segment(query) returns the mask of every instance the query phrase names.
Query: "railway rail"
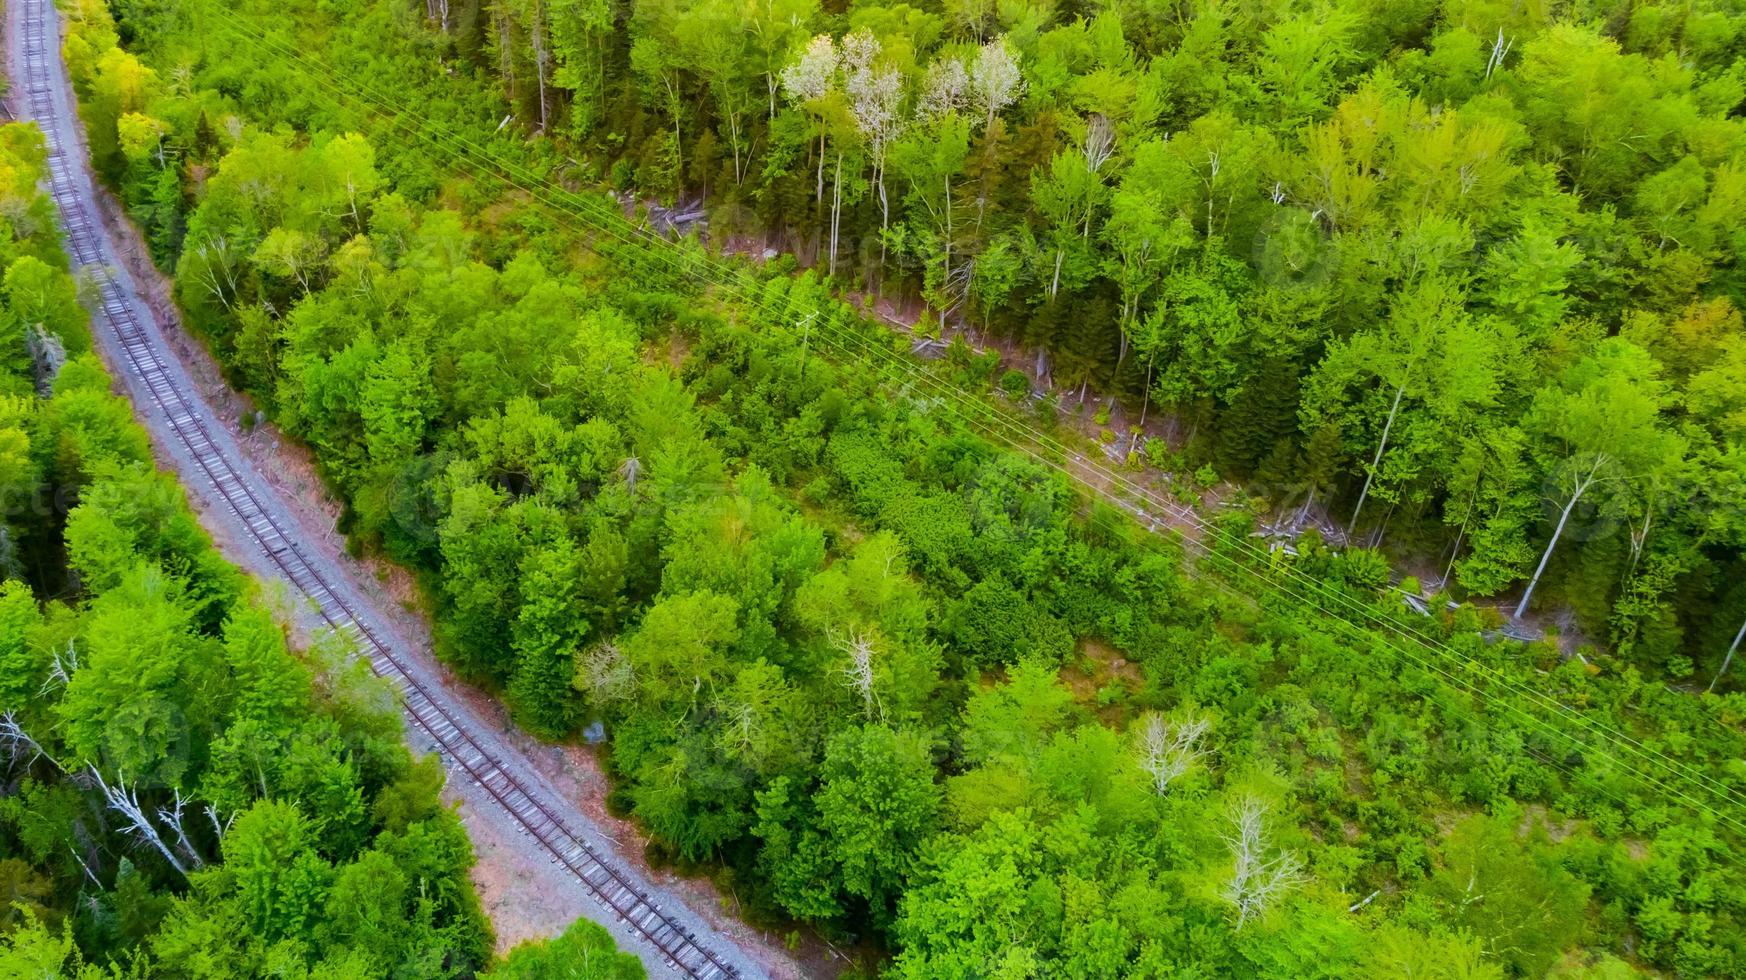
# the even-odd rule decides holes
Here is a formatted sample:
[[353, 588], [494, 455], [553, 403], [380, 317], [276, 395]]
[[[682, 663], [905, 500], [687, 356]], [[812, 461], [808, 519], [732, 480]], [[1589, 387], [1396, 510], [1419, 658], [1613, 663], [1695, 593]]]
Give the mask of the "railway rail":
[[[139, 307], [108, 265], [90, 191], [81, 187], [77, 146], [62, 146], [54, 126], [42, 125], [48, 148], [49, 183], [75, 269], [88, 271], [97, 287], [96, 318], [112, 330], [135, 388], [150, 399], [199, 472], [227, 505], [284, 578], [310, 602], [322, 621], [355, 642], [376, 673], [394, 685], [408, 720], [497, 804], [560, 865], [568, 870], [602, 906], [662, 956], [665, 965], [696, 980], [727, 980], [743, 973], [682, 923], [568, 823], [545, 798], [556, 795], [531, 788], [468, 728], [468, 723], [402, 661], [402, 655], [366, 621], [286, 528], [222, 449], [195, 401], [166, 366], [167, 348], [160, 336], [135, 313]], [[46, 124], [71, 104], [56, 100], [59, 35], [51, 0], [16, 0], [23, 5], [24, 78], [13, 79], [25, 117]]]

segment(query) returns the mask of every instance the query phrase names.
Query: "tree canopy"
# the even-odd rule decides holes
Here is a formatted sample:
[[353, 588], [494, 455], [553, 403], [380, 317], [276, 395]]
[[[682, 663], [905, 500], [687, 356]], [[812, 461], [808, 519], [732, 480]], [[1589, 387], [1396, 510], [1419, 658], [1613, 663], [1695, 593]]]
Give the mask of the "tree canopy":
[[[755, 920], [856, 941], [894, 975], [1385, 976], [1426, 967], [1484, 977], [1644, 968], [1704, 976], [1742, 969], [1736, 823], [1743, 697], [1729, 678], [1700, 695], [1741, 621], [1738, 397], [1736, 15], [1699, 6], [1595, 16], [1456, 5], [1349, 9], [972, 6], [373, 3], [292, 11], [251, 3], [118, 4], [122, 33], [91, 3], [70, 47], [81, 91], [164, 121], [164, 153], [125, 153], [142, 131], [115, 118], [108, 176], [151, 228], [189, 318], [236, 380], [316, 453], [355, 541], [420, 573], [445, 658], [547, 739], [602, 724], [615, 808], [649, 831], [653, 856], [718, 875]], [[990, 434], [966, 401], [1007, 405], [1043, 430], [1095, 390], [1171, 421], [1181, 438], [1099, 431], [1072, 450], [1169, 463], [1183, 487], [1247, 477], [1205, 549], [1184, 549]], [[1261, 519], [1312, 494], [1355, 533], [1457, 570], [1429, 617], [1403, 608], [1385, 556], [1308, 535], [1269, 557], [1242, 547]], [[957, 338], [920, 370], [897, 360], [910, 345], [844, 298], [926, 303], [919, 333], [965, 328], [1044, 353], [1015, 367]], [[1533, 608], [1564, 604], [1607, 648], [1499, 638], [1499, 615], [1469, 601], [1535, 582]], [[609, 211], [604, 186], [627, 213], [703, 197], [710, 235], [648, 248], [564, 213]], [[421, 106], [416, 123], [309, 82], [307, 57]], [[776, 255], [732, 287], [677, 270], [769, 246]], [[270, 927], [296, 929], [304, 878], [251, 879], [285, 909]], [[512, 189], [458, 149], [462, 139], [548, 184]], [[1451, 678], [1397, 638], [1417, 634], [1462, 672]], [[1379, 626], [1349, 630], [1284, 585]], [[281, 813], [282, 840], [327, 839]], [[1464, 883], [1484, 878], [1510, 894], [1474, 900]]]

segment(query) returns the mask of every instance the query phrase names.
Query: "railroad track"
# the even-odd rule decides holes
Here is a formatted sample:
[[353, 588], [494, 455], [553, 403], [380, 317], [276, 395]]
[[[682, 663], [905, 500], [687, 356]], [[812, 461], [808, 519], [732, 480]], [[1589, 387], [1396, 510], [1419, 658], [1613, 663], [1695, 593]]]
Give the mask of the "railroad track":
[[584, 885], [593, 897], [663, 957], [664, 964], [696, 980], [726, 980], [742, 973], [677, 920], [582, 836], [470, 731], [465, 721], [415, 675], [304, 550], [220, 447], [198, 407], [198, 397], [187, 393], [167, 366], [164, 340], [136, 316], [138, 305], [108, 265], [89, 190], [81, 187], [77, 146], [63, 147], [56, 135], [55, 113], [70, 111], [70, 95], [57, 106], [59, 35], [50, 0], [15, 0], [24, 6], [22, 47], [25, 63], [21, 105], [42, 127], [47, 144], [50, 191], [57, 207], [75, 270], [89, 270], [98, 289], [100, 319], [113, 331], [137, 390], [143, 392], [167, 420], [174, 438], [282, 576], [308, 598], [324, 623], [356, 642], [376, 673], [395, 686], [409, 721], [514, 819], [517, 825]]

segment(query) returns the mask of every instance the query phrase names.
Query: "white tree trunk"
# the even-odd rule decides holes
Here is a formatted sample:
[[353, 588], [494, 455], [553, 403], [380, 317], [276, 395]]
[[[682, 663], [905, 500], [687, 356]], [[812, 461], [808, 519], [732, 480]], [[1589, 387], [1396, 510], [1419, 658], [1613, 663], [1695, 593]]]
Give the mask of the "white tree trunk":
[[494, 5], [492, 9], [499, 47], [500, 75], [506, 83], [513, 107], [514, 102], [519, 99], [520, 93], [514, 69], [513, 45], [508, 14], [501, 5]]
[[1404, 383], [1397, 388], [1391, 409], [1371, 464], [1367, 471], [1366, 478], [1352, 518], [1348, 528], [1348, 538], [1353, 533], [1372, 485], [1375, 473], [1387, 445], [1393, 422], [1395, 421], [1404, 392]]
[[[945, 237], [943, 253], [944, 257], [944, 267], [941, 281], [943, 290], [950, 283], [952, 275], [953, 215], [952, 187], [949, 174], [944, 178], [945, 202], [944, 213]], [[946, 305], [942, 303], [939, 313], [939, 326], [944, 332], [946, 317]]]
[[1724, 661], [1708, 688], [1707, 692], [1713, 691], [1716, 685], [1728, 669], [1735, 654], [1742, 644], [1743, 639], [1746, 639], [1746, 621], [1743, 621], [1740, 629], [1736, 634], [1725, 656]]
[[1399, 501], [1391, 502], [1383, 520], [1373, 533], [1366, 546], [1372, 549], [1378, 548]]
[[1570, 499], [1564, 507], [1553, 535], [1514, 613], [1515, 618], [1521, 618], [1527, 610], [1532, 596], [1560, 539], [1569, 517], [1575, 506], [1590, 487], [1601, 464], [1598, 458], [1590, 471], [1576, 486]]
[[1631, 538], [1631, 560], [1626, 576], [1627, 580], [1633, 575], [1640, 562], [1651, 527], [1652, 518], [1654, 510], [1652, 497], [1646, 506], [1644, 521], [1640, 530], [1632, 533]]
[[159, 852], [172, 867], [186, 879], [189, 870], [166, 843], [139, 803], [136, 791], [128, 788], [120, 779], [113, 788], [103, 778], [94, 764], [90, 769], [108, 806], [127, 820], [129, 831]]
[[0, 754], [4, 755], [9, 763], [15, 763], [23, 756], [26, 767], [39, 758], [46, 759], [58, 770], [65, 771], [60, 762], [47, 752], [16, 720], [15, 713], [10, 710], [0, 715]]
[[1452, 574], [1453, 566], [1457, 561], [1465, 533], [1476, 505], [1479, 486], [1479, 482], [1476, 478], [1474, 491], [1470, 498], [1470, 503], [1462, 522], [1444, 573], [1441, 580], [1441, 586], [1446, 588]]
[[739, 111], [726, 113], [729, 122], [730, 134], [730, 140], [734, 157], [735, 186], [743, 184], [744, 175], [742, 166], [741, 143], [739, 120]]
[[157, 812], [159, 819], [171, 827], [177, 837], [178, 848], [187, 859], [192, 868], [197, 869], [204, 866], [204, 860], [185, 829], [184, 818], [185, 801], [177, 789], [173, 798], [173, 806], [166, 808], [160, 807]]
[[884, 151], [882, 147], [875, 162], [875, 179], [881, 211], [881, 231], [880, 276], [882, 281], [887, 247], [886, 239], [889, 225], [889, 214], [888, 199], [884, 181], [885, 170], [884, 159]]
[[834, 276], [837, 261], [841, 208], [841, 176], [842, 154], [839, 148], [835, 166], [832, 211], [830, 227], [829, 274]]
[[1146, 380], [1143, 395], [1142, 410], [1139, 420], [1138, 427], [1143, 429], [1145, 425], [1149, 408], [1149, 401], [1155, 364], [1155, 359], [1148, 357]]
[[682, 193], [685, 181], [682, 142], [682, 122], [680, 93], [675, 79], [663, 71], [661, 78], [666, 90], [673, 120], [675, 135], [675, 143], [676, 183]]
[[543, 17], [543, 9], [536, 4], [534, 21], [531, 27], [531, 41], [535, 58], [536, 75], [539, 103], [540, 131], [543, 135], [548, 130], [548, 117], [547, 98], [545, 82], [547, 53], [545, 45]]

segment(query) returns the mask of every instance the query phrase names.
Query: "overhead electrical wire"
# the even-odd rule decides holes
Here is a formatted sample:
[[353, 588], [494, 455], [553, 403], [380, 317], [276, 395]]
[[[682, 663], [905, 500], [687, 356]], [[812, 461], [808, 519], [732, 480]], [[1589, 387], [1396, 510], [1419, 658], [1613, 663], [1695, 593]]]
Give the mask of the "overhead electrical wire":
[[[434, 133], [415, 125], [410, 110], [367, 85], [240, 21], [231, 11], [216, 8], [226, 29], [269, 50], [276, 59], [310, 70], [309, 80], [347, 100], [367, 103], [399, 127], [404, 124], [418, 139], [444, 150], [477, 173], [529, 195], [541, 208], [588, 224], [582, 231], [603, 235], [632, 250], [639, 261], [664, 262], [676, 278], [696, 280], [740, 296], [743, 304], [777, 321], [786, 311], [773, 311], [755, 292], [763, 282], [733, 267], [680, 252], [674, 242], [630, 223], [619, 210], [594, 196], [572, 192], [531, 171], [426, 118], [423, 123], [440, 129]], [[1068, 476], [1092, 493], [1157, 526], [1161, 518], [1074, 475], [1072, 464], [1044, 457], [1031, 444], [1043, 446], [1204, 534], [1257, 561], [1270, 557], [1267, 552], [1111, 468], [1092, 461], [983, 398], [941, 380], [922, 365], [829, 316], [816, 317], [817, 342], [850, 358], [874, 359], [908, 376], [906, 380], [938, 397], [948, 413], [976, 433]], [[1479, 679], [1530, 701], [1664, 770], [1669, 778], [1694, 783], [1697, 790], [1729, 807], [1739, 807], [1746, 799], [1715, 778], [1518, 681], [1377, 609], [1374, 605], [1288, 565], [1268, 575], [1203, 544], [1201, 557], [1226, 565], [1374, 642], [1382, 629], [1483, 676]], [[1600, 752], [1645, 783], [1742, 831], [1746, 823], [1709, 805], [1512, 703], [1501, 705], [1530, 724], [1583, 750]], [[1481, 700], [1505, 700], [1480, 689], [1476, 683], [1393, 642], [1389, 649]], [[1366, 627], [1276, 579], [1279, 574], [1370, 623]], [[974, 420], [963, 408], [966, 402], [993, 421]], [[322, 99], [343, 118], [350, 114], [343, 105]], [[1535, 755], [1569, 773], [1570, 768], [1531, 750]], [[1197, 544], [1183, 534], [1184, 544]]]

